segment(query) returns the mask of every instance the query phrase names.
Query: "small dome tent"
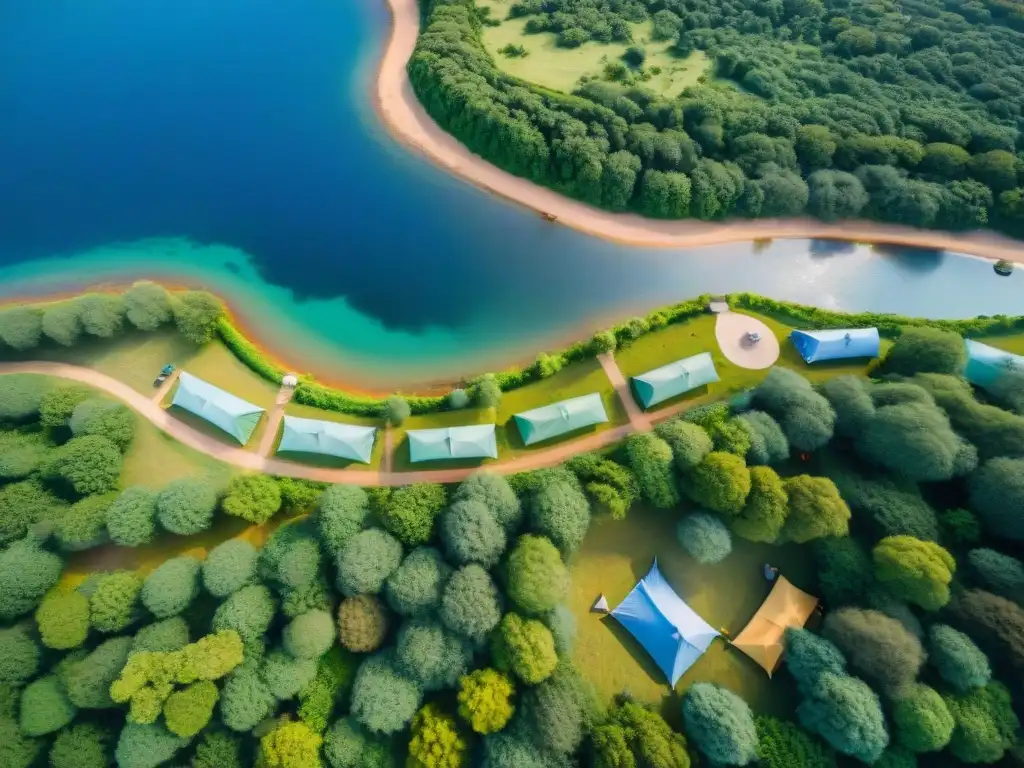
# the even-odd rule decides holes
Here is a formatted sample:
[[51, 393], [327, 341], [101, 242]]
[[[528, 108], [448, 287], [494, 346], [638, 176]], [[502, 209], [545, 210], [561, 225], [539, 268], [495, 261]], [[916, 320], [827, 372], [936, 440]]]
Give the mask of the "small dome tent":
[[1024, 356], [1015, 355], [985, 344], [970, 340], [966, 340], [968, 360], [964, 370], [964, 376], [971, 384], [984, 388], [989, 387], [1004, 374], [1015, 371], [1024, 372]]
[[862, 329], [848, 329], [809, 331], [795, 330], [791, 332], [790, 338], [794, 346], [806, 363], [810, 363], [840, 359], [877, 357], [880, 350], [880, 338], [877, 328], [866, 328]]
[[633, 386], [638, 398], [645, 409], [663, 401], [697, 388], [720, 380], [710, 353], [705, 352], [673, 362], [661, 367], [633, 377]]

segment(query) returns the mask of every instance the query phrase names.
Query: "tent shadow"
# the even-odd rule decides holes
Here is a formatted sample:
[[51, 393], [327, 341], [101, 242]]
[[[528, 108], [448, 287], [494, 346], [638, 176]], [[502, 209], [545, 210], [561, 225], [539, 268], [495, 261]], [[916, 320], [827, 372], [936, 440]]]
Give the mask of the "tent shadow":
[[630, 389], [636, 401], [641, 407], [645, 414], [656, 417], [660, 411], [690, 400], [697, 400], [706, 397], [711, 394], [711, 385], [705, 384], [680, 394], [659, 402], [648, 408], [643, 408], [637, 396], [632, 384], [631, 383]]
[[574, 439], [597, 432], [601, 424], [584, 427], [541, 441], [526, 446], [512, 415], [505, 421], [497, 426], [504, 431], [508, 448], [514, 451], [529, 451], [545, 449], [553, 446], [561, 442]]
[[479, 468], [492, 459], [484, 458], [458, 459], [443, 459], [412, 462], [411, 457], [408, 436], [403, 434], [400, 440], [394, 445], [392, 457], [393, 469], [404, 471], [420, 470], [471, 469]]
[[365, 468], [371, 466], [359, 461], [322, 454], [297, 451], [279, 451], [274, 454], [275, 458], [291, 462], [326, 468], [341, 469], [352, 467]]
[[655, 683], [664, 684], [668, 689], [668, 683], [664, 675], [652, 658], [638, 641], [611, 615], [605, 615], [599, 622], [614, 635], [616, 639], [628, 652], [633, 659], [648, 677]]

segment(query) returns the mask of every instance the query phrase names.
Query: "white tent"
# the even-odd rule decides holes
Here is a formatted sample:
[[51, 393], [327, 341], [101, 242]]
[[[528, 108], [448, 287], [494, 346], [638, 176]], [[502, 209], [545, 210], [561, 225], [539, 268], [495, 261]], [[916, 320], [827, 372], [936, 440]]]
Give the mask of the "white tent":
[[497, 458], [497, 449], [494, 423], [446, 428], [411, 430], [407, 432], [411, 462], [438, 460], [488, 458]]
[[376, 429], [372, 427], [294, 417], [285, 415], [283, 432], [278, 452], [296, 452], [320, 454], [366, 463], [370, 463]]

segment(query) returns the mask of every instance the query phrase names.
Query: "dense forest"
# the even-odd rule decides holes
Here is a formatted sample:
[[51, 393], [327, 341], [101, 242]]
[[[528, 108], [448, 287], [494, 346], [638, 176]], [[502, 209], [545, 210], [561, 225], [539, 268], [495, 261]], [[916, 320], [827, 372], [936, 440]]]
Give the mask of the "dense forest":
[[808, 213], [826, 220], [859, 217], [941, 229], [993, 227], [1017, 233], [1024, 224], [1024, 189], [1018, 152], [1024, 77], [1024, 11], [1006, 0], [876, 0], [862, 3], [834, 0], [524, 0], [511, 6], [510, 15], [529, 17], [527, 30], [557, 32], [561, 45], [596, 45], [609, 40], [629, 41], [629, 22], [653, 18], [655, 39], [669, 41], [680, 56], [702, 49], [713, 63], [713, 77], [670, 100], [641, 88], [592, 79], [570, 96], [540, 88], [503, 73], [483, 48], [480, 35], [483, 16], [470, 0], [433, 0], [409, 72], [414, 89], [433, 118], [477, 154], [507, 170], [603, 208], [638, 211], [653, 217], [716, 220], [734, 216], [769, 217]]

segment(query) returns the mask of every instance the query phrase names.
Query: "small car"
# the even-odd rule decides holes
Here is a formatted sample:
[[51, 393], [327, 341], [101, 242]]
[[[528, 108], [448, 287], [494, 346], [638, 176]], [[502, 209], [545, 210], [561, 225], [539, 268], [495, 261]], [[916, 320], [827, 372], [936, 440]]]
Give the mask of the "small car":
[[757, 344], [761, 339], [761, 335], [757, 332], [748, 332], [746, 335], [746, 341], [751, 344]]

